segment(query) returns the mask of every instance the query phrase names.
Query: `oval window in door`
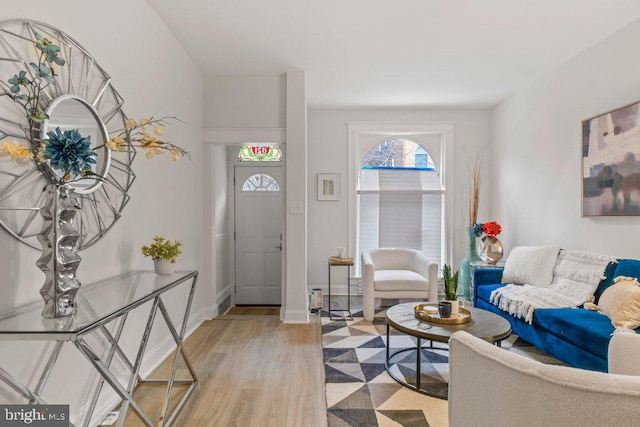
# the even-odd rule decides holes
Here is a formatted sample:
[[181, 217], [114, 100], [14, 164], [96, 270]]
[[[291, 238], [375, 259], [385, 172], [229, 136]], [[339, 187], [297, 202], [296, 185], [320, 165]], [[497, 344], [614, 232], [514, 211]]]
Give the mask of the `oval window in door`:
[[272, 176], [262, 173], [258, 173], [260, 174], [255, 174], [248, 178], [244, 183], [242, 187], [243, 192], [261, 191], [274, 192], [279, 192], [280, 188], [278, 182]]

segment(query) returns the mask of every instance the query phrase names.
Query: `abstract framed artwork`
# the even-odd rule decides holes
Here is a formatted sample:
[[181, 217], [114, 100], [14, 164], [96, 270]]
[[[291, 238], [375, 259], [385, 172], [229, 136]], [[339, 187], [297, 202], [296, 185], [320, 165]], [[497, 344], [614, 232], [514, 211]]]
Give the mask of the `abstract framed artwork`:
[[337, 173], [319, 173], [317, 176], [317, 200], [322, 201], [340, 201], [340, 185], [339, 181], [340, 175]]
[[640, 216], [640, 102], [628, 105], [582, 121], [582, 217], [601, 216]]

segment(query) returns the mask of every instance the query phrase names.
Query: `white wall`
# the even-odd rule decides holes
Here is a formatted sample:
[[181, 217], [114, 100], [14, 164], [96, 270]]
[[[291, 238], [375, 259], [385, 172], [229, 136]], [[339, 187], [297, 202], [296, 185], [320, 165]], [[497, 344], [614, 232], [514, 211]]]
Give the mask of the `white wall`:
[[286, 76], [282, 75], [218, 75], [204, 76], [204, 113], [203, 126], [207, 128], [285, 128], [286, 87]]
[[[310, 109], [308, 119], [308, 256], [308, 286], [326, 288], [327, 282], [327, 260], [330, 255], [337, 254], [337, 246], [348, 246], [347, 215], [348, 217], [347, 158], [348, 147], [347, 122], [388, 122], [392, 121], [425, 122], [455, 122], [454, 147], [453, 151], [454, 169], [455, 182], [453, 190], [454, 204], [452, 215], [453, 243], [453, 260], [446, 261], [458, 265], [465, 254], [466, 246], [467, 207], [466, 203], [469, 177], [466, 160], [468, 154], [475, 154], [478, 148], [489, 143], [489, 110], [407, 109]], [[340, 173], [340, 201], [317, 201], [316, 192], [316, 178], [318, 173]], [[490, 204], [486, 187], [482, 195], [481, 210], [479, 220], [490, 220], [485, 214]], [[334, 285], [344, 288], [346, 281], [345, 273], [336, 269], [332, 282], [332, 293]], [[358, 256], [351, 251], [350, 256]], [[360, 273], [352, 271], [352, 276]]]
[[[271, 142], [282, 143], [286, 140], [285, 162], [286, 184], [286, 203], [303, 203], [303, 215], [292, 215], [287, 212], [285, 219], [284, 248], [285, 257], [283, 274], [284, 293], [281, 317], [286, 323], [306, 322], [308, 318], [306, 283], [306, 149], [306, 100], [304, 71], [295, 71], [279, 75], [211, 75], [204, 78], [203, 142], [219, 146], [237, 145], [248, 142]], [[224, 190], [222, 179], [206, 183], [206, 190], [217, 196], [226, 191], [231, 194], [230, 189]], [[221, 235], [217, 235], [215, 244], [218, 250], [231, 249], [233, 245]], [[231, 291], [231, 287], [223, 288], [217, 283], [218, 299]], [[233, 278], [234, 271], [219, 272], [218, 276]], [[212, 215], [218, 230], [223, 226], [217, 223], [222, 219], [221, 215]], [[228, 225], [225, 232], [230, 235], [233, 226]], [[232, 199], [225, 197], [223, 203], [232, 203]], [[221, 209], [222, 205], [218, 203], [216, 210]], [[216, 264], [221, 268], [219, 259]]]
[[[166, 127], [166, 138], [189, 150], [194, 160], [174, 163], [167, 158], [148, 160], [141, 154], [132, 165], [137, 177], [131, 192], [131, 200], [119, 221], [103, 240], [81, 253], [83, 259], [78, 274], [83, 283], [89, 283], [133, 269], [151, 267], [151, 261], [140, 254], [140, 246], [149, 242], [156, 233], [183, 241], [183, 254], [178, 260], [178, 268], [202, 268], [202, 161], [201, 138], [202, 116], [202, 76], [180, 45], [144, 0], [114, 0], [107, 2], [89, 2], [78, 0], [51, 1], [35, 0], [24, 3], [8, 3], [3, 5], [2, 19], [24, 18], [42, 21], [62, 29], [85, 47], [111, 76], [113, 84], [125, 100], [124, 109], [128, 116], [136, 118], [171, 115], [185, 121], [172, 123]], [[0, 230], [0, 269], [5, 272], [11, 271], [11, 276], [4, 274], [0, 282], [4, 308], [38, 300], [44, 276], [34, 264], [40, 253], [21, 244]], [[52, 387], [43, 396], [52, 403], [71, 403], [72, 422], [85, 397], [86, 379], [90, 378], [88, 363], [68, 344], [52, 380]], [[4, 342], [0, 351], [0, 365], [34, 386], [33, 366], [41, 361], [41, 346]], [[163, 326], [154, 331], [149, 349], [156, 359], [165, 356], [168, 332]], [[202, 319], [202, 293], [209, 279], [201, 276], [192, 311], [193, 327]], [[124, 338], [125, 347], [134, 347], [140, 333], [139, 328], [132, 328], [129, 336]], [[145, 319], [134, 316], [130, 326]], [[0, 401], [17, 401], [3, 394]], [[159, 360], [148, 360], [147, 368]], [[11, 76], [0, 76], [5, 81]], [[171, 299], [183, 296], [175, 294]]]
[[495, 137], [491, 145], [491, 167], [492, 217], [503, 226], [502, 240], [506, 250], [518, 245], [559, 244], [563, 247], [591, 250], [620, 257], [639, 257], [640, 217], [619, 217], [581, 218], [581, 121], [640, 99], [640, 57], [637, 53], [637, 41], [640, 37], [640, 19], [557, 68], [498, 106], [492, 112], [492, 133]]

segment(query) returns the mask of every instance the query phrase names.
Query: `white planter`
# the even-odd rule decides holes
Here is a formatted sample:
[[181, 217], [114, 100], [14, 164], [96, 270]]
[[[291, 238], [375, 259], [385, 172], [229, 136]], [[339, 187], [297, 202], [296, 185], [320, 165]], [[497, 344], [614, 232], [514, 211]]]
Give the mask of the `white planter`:
[[444, 300], [451, 303], [452, 307], [451, 314], [456, 316], [459, 312], [459, 308], [464, 308], [465, 306], [465, 302], [460, 300]]
[[154, 270], [156, 274], [161, 275], [169, 275], [173, 274], [174, 270], [175, 264], [169, 260], [165, 259], [154, 259]]

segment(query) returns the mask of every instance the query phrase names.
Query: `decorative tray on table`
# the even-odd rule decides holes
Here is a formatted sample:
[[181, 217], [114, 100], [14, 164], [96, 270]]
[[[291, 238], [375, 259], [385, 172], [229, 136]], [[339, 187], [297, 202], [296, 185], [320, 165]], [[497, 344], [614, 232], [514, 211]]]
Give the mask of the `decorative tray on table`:
[[425, 303], [416, 305], [414, 309], [414, 314], [419, 319], [428, 322], [451, 325], [462, 324], [469, 322], [472, 316], [471, 311], [465, 308], [459, 308], [459, 312], [457, 314], [453, 314], [448, 318], [444, 318], [439, 315], [437, 303]]

